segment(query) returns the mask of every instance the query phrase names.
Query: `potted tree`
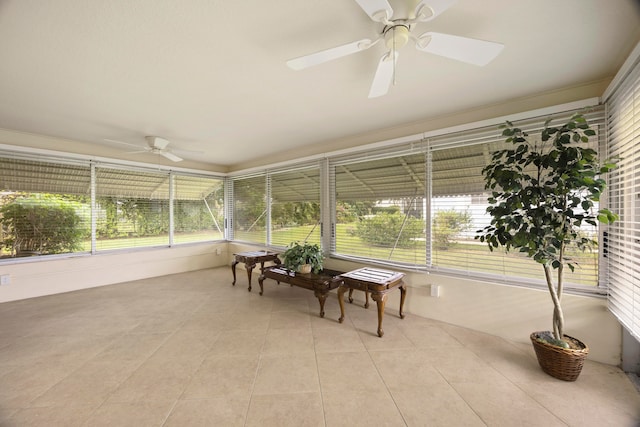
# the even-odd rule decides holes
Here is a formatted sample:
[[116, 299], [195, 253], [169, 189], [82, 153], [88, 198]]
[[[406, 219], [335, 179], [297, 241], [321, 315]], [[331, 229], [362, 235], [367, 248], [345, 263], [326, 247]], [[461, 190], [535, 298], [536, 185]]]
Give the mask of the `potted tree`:
[[485, 187], [492, 191], [487, 211], [492, 217], [490, 225], [481, 230], [476, 238], [487, 244], [491, 250], [502, 246], [506, 251], [517, 250], [526, 254], [542, 265], [549, 293], [553, 304], [552, 331], [534, 332], [530, 337], [542, 370], [557, 378], [569, 381], [577, 379], [589, 348], [578, 340], [564, 334], [564, 317], [561, 304], [563, 289], [563, 272], [567, 266], [572, 272], [578, 263], [569, 255], [572, 250], [592, 250], [597, 244], [596, 237], [584, 232], [583, 224], [612, 223], [618, 216], [607, 209], [595, 210], [606, 183], [602, 176], [617, 167], [614, 161], [599, 162], [596, 151], [587, 145], [588, 138], [595, 135], [583, 115], [577, 113], [563, 126], [550, 126], [551, 119], [547, 120], [540, 135], [535, 139], [509, 122], [501, 126], [507, 143], [512, 143], [513, 147], [494, 152], [489, 164], [483, 168]]
[[319, 245], [306, 243], [292, 242], [288, 247], [283, 254], [283, 263], [286, 268], [292, 271], [308, 274], [312, 271], [317, 274], [322, 269], [324, 257], [320, 248]]

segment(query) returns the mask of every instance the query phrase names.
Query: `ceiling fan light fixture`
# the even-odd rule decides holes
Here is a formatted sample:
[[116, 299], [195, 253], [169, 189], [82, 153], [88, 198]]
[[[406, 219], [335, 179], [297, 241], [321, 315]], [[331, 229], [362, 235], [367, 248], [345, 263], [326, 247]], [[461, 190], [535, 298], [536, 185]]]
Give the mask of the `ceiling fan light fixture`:
[[409, 29], [406, 25], [398, 24], [400, 25], [395, 25], [385, 30], [384, 34], [386, 47], [390, 50], [396, 50], [404, 47], [407, 43], [410, 37], [410, 33]]

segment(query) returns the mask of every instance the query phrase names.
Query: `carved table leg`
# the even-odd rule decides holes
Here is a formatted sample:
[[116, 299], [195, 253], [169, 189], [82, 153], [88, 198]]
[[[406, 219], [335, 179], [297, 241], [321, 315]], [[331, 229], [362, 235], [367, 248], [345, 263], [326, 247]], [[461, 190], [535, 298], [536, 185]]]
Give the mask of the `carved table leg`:
[[265, 277], [262, 273], [259, 277], [258, 282], [259, 282], [260, 290], [259, 295], [262, 296], [263, 294], [263, 282], [265, 279]]
[[377, 332], [379, 337], [381, 337], [385, 334], [382, 328], [382, 323], [386, 301], [387, 295], [383, 294], [372, 293], [371, 297], [377, 303], [378, 317], [378, 328]]
[[249, 293], [252, 289], [251, 283], [252, 275], [252, 271], [255, 266], [255, 263], [246, 263], [245, 261], [245, 267], [247, 271], [248, 281], [249, 286], [248, 287], [248, 288]]
[[[369, 307], [369, 295], [367, 291], [364, 291], [366, 300], [364, 306], [365, 309]], [[353, 302], [353, 298], [352, 295], [354, 291], [354, 289], [350, 287], [349, 292], [348, 299], [351, 304]]]
[[323, 318], [325, 314], [324, 309], [325, 302], [327, 297], [327, 293], [325, 292], [321, 292], [315, 291], [314, 293], [317, 298], [318, 298], [320, 305], [320, 317]]
[[338, 319], [339, 323], [342, 323], [344, 319], [344, 303], [343, 298], [344, 300], [344, 294], [346, 290], [346, 287], [340, 286], [339, 285], [337, 293], [338, 295], [338, 300], [340, 308], [341, 314], [340, 318]]
[[404, 319], [405, 315], [403, 313], [403, 308], [407, 291], [406, 286], [405, 284], [402, 284], [398, 287], [400, 287], [401, 296], [399, 314], [401, 319]]
[[240, 262], [235, 259], [234, 260], [231, 265], [231, 267], [233, 275], [233, 280], [232, 285], [235, 286], [236, 280], [236, 265]]

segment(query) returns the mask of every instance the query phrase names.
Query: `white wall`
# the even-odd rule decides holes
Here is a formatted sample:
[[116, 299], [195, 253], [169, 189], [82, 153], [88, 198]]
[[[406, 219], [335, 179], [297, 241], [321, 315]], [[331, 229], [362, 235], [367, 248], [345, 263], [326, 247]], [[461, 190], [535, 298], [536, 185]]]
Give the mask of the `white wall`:
[[215, 267], [228, 264], [227, 242], [179, 246], [93, 255], [74, 256], [52, 259], [21, 259], [14, 262], [0, 264], [0, 275], [10, 275], [10, 284], [0, 286], [0, 303], [10, 301], [118, 283], [145, 278]]

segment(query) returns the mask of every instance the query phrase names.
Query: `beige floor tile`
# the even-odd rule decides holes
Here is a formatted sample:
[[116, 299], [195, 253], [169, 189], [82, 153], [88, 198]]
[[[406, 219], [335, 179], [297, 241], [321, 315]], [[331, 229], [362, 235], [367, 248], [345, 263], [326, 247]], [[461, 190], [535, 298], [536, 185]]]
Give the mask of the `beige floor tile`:
[[205, 427], [217, 426], [232, 427], [236, 426], [239, 427], [245, 426], [245, 422], [249, 401], [248, 397], [243, 398], [224, 396], [221, 397], [191, 400], [179, 400], [171, 412], [163, 427], [196, 427], [200, 426]]
[[149, 359], [115, 390], [108, 400], [109, 403], [118, 403], [131, 402], [136, 403], [148, 401], [174, 401], [181, 395], [191, 380], [193, 374], [199, 367], [202, 361], [186, 361], [182, 359], [168, 360]]
[[269, 329], [304, 329], [311, 330], [310, 318], [311, 314], [309, 312], [297, 311], [278, 311], [272, 313], [269, 325]]
[[192, 380], [187, 386], [180, 399], [192, 399], [215, 398], [227, 396], [246, 397], [250, 396], [254, 383], [259, 360], [258, 356], [237, 356], [213, 356], [206, 359], [194, 374]]
[[294, 393], [319, 392], [318, 371], [315, 356], [299, 355], [275, 355], [261, 357], [254, 388], [253, 395], [281, 394]]
[[455, 390], [473, 410], [489, 426], [506, 426], [515, 424], [525, 426], [542, 426], [546, 427], [559, 426], [567, 426], [563, 421], [538, 402], [508, 380], [481, 383], [477, 382], [450, 383]]
[[345, 352], [361, 352], [366, 350], [360, 338], [359, 334], [353, 328], [343, 327], [340, 323], [335, 326], [322, 328], [318, 327], [313, 329], [313, 336], [316, 354], [326, 353]]
[[354, 352], [352, 353], [326, 353], [317, 355], [317, 360], [320, 382], [323, 392], [335, 393], [339, 394], [346, 390], [350, 392], [365, 391], [385, 391], [385, 386], [371, 358], [367, 352]]
[[94, 410], [92, 406], [84, 406], [67, 403], [61, 406], [41, 407], [32, 407], [20, 410], [13, 414], [4, 425], [10, 427], [14, 426], [18, 427], [39, 427], [43, 426], [52, 427], [64, 427], [83, 426]]
[[450, 335], [443, 327], [433, 325], [429, 326], [400, 327], [404, 334], [416, 347], [423, 348], [440, 348], [444, 347], [461, 348], [464, 346], [456, 338]]
[[221, 332], [212, 344], [208, 354], [209, 356], [218, 355], [229, 355], [248, 356], [260, 354], [264, 345], [266, 334], [266, 328], [263, 330], [248, 330], [226, 331]]
[[422, 350], [381, 351], [371, 352], [371, 357], [377, 370], [380, 374], [385, 384], [392, 392], [399, 391], [405, 388], [413, 388], [429, 387], [435, 385], [440, 385], [446, 380], [426, 356], [427, 350]]
[[301, 354], [314, 355], [314, 341], [312, 331], [308, 328], [303, 329], [270, 329], [267, 331], [265, 343], [262, 354], [268, 356], [280, 354]]
[[85, 425], [93, 427], [110, 427], [114, 426], [123, 427], [158, 426], [162, 426], [175, 403], [174, 401], [145, 401], [147, 402], [125, 403], [108, 403], [103, 405], [90, 416]]
[[351, 392], [347, 390], [340, 393], [328, 392], [322, 392], [326, 423], [327, 427], [385, 426], [405, 426], [406, 424], [402, 416], [390, 394], [386, 390], [378, 391], [357, 391]]
[[[454, 426], [458, 427], [467, 426], [474, 426], [481, 427], [486, 425], [482, 420], [449, 384], [442, 380], [440, 384], [432, 384], [431, 386], [418, 388], [404, 387], [391, 392], [393, 399], [396, 403], [405, 421], [407, 426]], [[521, 425], [518, 421], [511, 424], [504, 424], [516, 426]]]
[[252, 398], [247, 417], [247, 421], [245, 425], [248, 427], [253, 426], [259, 427], [304, 426], [325, 426], [321, 395], [318, 391], [313, 393], [302, 393], [275, 395], [259, 395]]

